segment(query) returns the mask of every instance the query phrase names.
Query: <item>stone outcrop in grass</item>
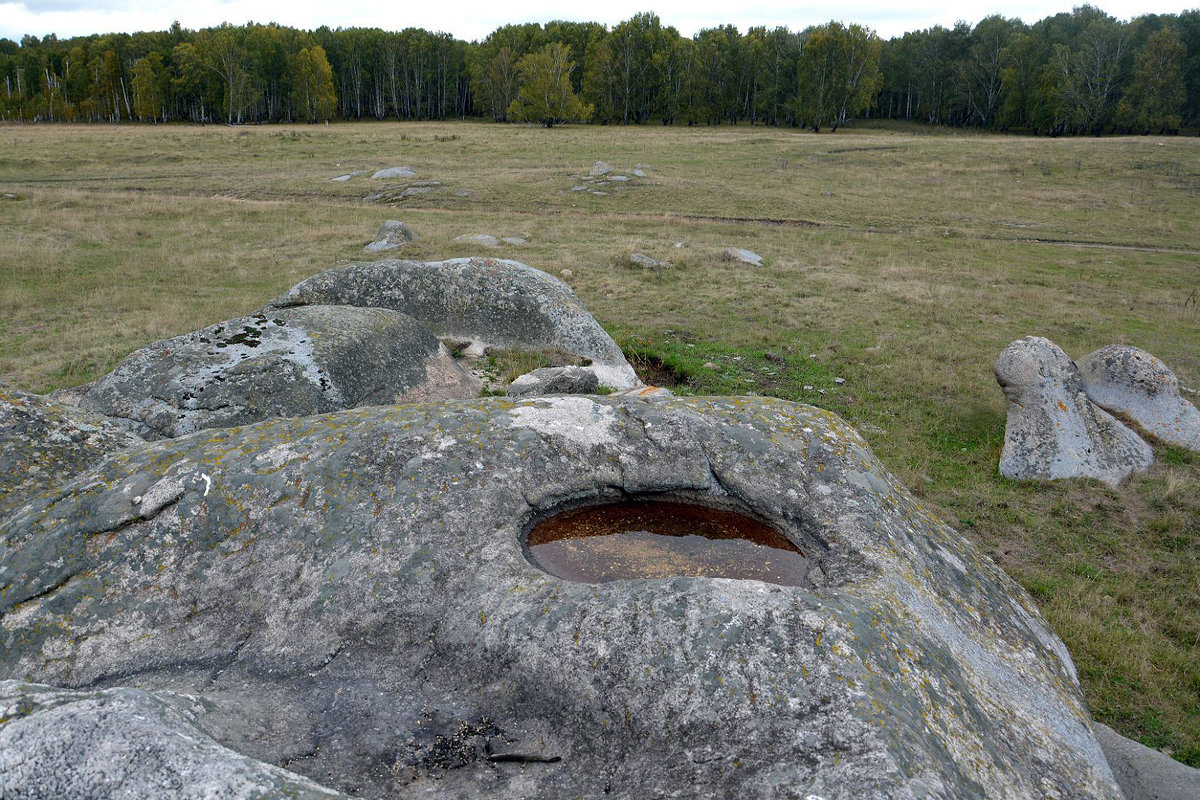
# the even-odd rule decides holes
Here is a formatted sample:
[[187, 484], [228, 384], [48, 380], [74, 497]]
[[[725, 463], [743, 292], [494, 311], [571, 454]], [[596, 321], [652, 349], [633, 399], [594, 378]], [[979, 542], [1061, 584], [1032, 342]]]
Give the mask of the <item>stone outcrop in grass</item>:
[[397, 220], [387, 220], [381, 226], [374, 241], [365, 246], [365, 250], [373, 252], [382, 252], [402, 247], [416, 240], [416, 236], [404, 222]]
[[134, 434], [116, 420], [44, 397], [0, 386], [0, 515], [34, 493], [53, 491], [56, 486], [90, 466], [108, 454], [143, 442], [142, 438]]
[[131, 354], [112, 372], [100, 379], [80, 402], [85, 408], [123, 420], [139, 435], [175, 437], [207, 428], [232, 427], [280, 416], [304, 416], [372, 404], [431, 400], [477, 396], [481, 384], [459, 367], [435, 335], [408, 316], [388, 309], [316, 305], [284, 309], [238, 318], [148, 346]]
[[[876, 460], [856, 433], [830, 412], [766, 398], [621, 399], [564, 397], [364, 408], [153, 443], [115, 453], [51, 496], [0, 523], [0, 676], [72, 688], [121, 682], [147, 693], [127, 705], [164, 743], [140, 752], [145, 772], [191, 749], [203, 774], [214, 752], [202, 734], [180, 743], [159, 726], [166, 692], [187, 694], [184, 720], [223, 747], [363, 797], [737, 797], [1120, 798], [1120, 794], [1092, 731], [1069, 655], [1023, 591], [963, 537], [930, 515]], [[628, 497], [670, 499], [741, 511], [773, 527], [809, 559], [798, 585], [680, 576], [582, 585], [541, 572], [524, 554], [524, 532], [555, 508]], [[20, 765], [46, 757], [47, 739], [38, 735], [0, 750]], [[34, 774], [18, 791], [36, 791], [44, 774]]]
[[724, 249], [722, 253], [722, 260], [729, 262], [737, 262], [747, 264], [754, 266], [762, 266], [762, 257], [756, 253], [747, 249], [741, 248], [730, 247]]
[[1174, 374], [1160, 359], [1136, 347], [1121, 345], [1111, 345], [1090, 353], [1078, 361], [1084, 388], [1090, 400], [1110, 412], [1131, 420], [1147, 434], [1162, 442], [1200, 452], [1200, 411], [1180, 396], [1178, 380]]
[[401, 178], [414, 177], [418, 174], [412, 168], [405, 166], [398, 166], [381, 169], [372, 174], [371, 179], [392, 179]]
[[602, 384], [622, 389], [640, 383], [619, 347], [601, 327], [570, 288], [559, 279], [524, 264], [507, 259], [461, 258], [437, 262], [390, 260], [352, 264], [319, 274], [301, 282], [271, 304], [279, 308], [321, 304], [334, 304], [393, 309], [414, 317], [444, 339], [469, 340], [472, 353], [482, 353], [486, 347], [536, 349], [556, 349], [592, 359], [591, 369]]
[[595, 394], [599, 388], [599, 382], [594, 372], [584, 367], [576, 366], [562, 366], [541, 368], [519, 376], [507, 387], [506, 392], [509, 396], [522, 396], [564, 394]]
[[1079, 369], [1064, 352], [1049, 340], [1041, 337], [1026, 337], [1010, 344], [1002, 353], [995, 367], [995, 374], [1007, 400], [1007, 418], [1004, 444], [999, 466], [1001, 474], [1015, 480], [1092, 477], [1114, 486], [1131, 473], [1147, 469], [1153, 461], [1152, 449], [1134, 433], [1087, 398]]

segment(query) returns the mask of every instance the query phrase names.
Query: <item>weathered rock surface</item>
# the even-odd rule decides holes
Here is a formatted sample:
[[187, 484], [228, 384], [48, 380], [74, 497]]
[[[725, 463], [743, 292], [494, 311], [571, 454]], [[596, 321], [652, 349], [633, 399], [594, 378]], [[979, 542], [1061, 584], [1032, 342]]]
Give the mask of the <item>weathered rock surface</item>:
[[1200, 770], [1189, 767], [1137, 742], [1121, 736], [1107, 726], [1093, 722], [1093, 727], [1116, 779], [1127, 800], [1195, 800], [1200, 797]]
[[524, 396], [558, 394], [593, 394], [597, 392], [600, 384], [596, 374], [584, 366], [562, 366], [541, 368], [519, 376], [505, 389], [508, 396]]
[[346, 182], [362, 174], [366, 174], [366, 169], [361, 171], [355, 171], [337, 176], [329, 180], [334, 182]]
[[747, 249], [730, 247], [723, 250], [722, 257], [725, 261], [746, 263], [755, 266], [762, 266], [762, 256]]
[[436, 336], [406, 315], [389, 310], [323, 305], [273, 311], [228, 321], [151, 345], [133, 353], [112, 372], [99, 380], [81, 402], [85, 408], [125, 420], [138, 434], [174, 437], [207, 428], [234, 427], [278, 416], [304, 416], [372, 404], [421, 401], [477, 396], [481, 384], [458, 366]]
[[1153, 461], [1153, 450], [1134, 433], [1089, 400], [1085, 393], [1079, 369], [1063, 351], [1047, 339], [1040, 337], [1026, 337], [1011, 344], [1001, 353], [994, 372], [1008, 402], [1005, 441], [999, 464], [1001, 475], [1016, 480], [1092, 477], [1114, 486], [1131, 473], [1147, 469]]
[[634, 252], [629, 257], [629, 261], [634, 264], [649, 269], [667, 268], [671, 266], [670, 262], [661, 260], [655, 259], [645, 254]]
[[607, 175], [613, 171], [613, 167], [605, 162], [603, 161], [596, 161], [590, 169], [588, 174], [592, 177], [601, 177]]
[[542, 349], [558, 349], [592, 359], [592, 368], [602, 384], [622, 389], [640, 383], [618, 346], [593, 318], [573, 291], [563, 281], [519, 262], [502, 259], [462, 258], [438, 262], [387, 260], [354, 264], [320, 273], [300, 283], [271, 304], [279, 308], [315, 304], [339, 304], [393, 309], [414, 317], [442, 338], [472, 341], [474, 353], [486, 347]]
[[1081, 373], [1085, 392], [1093, 402], [1110, 412], [1130, 419], [1148, 434], [1163, 442], [1200, 452], [1200, 411], [1180, 396], [1178, 379], [1162, 361], [1146, 351], [1131, 346], [1111, 345], [1088, 354], [1077, 362]]
[[390, 179], [399, 178], [414, 177], [418, 174], [412, 168], [405, 166], [399, 166], [381, 169], [377, 171], [372, 175], [372, 179]]
[[500, 240], [495, 236], [488, 234], [465, 234], [454, 237], [453, 241], [457, 243], [463, 243], [492, 248], [500, 246]]
[[43, 397], [0, 386], [0, 514], [35, 493], [48, 491], [87, 468], [108, 454], [144, 441], [115, 420]]
[[527, 246], [529, 243], [526, 238], [519, 236], [508, 236], [504, 237], [501, 237], [500, 241], [511, 246]]
[[375, 252], [385, 251], [402, 247], [416, 240], [416, 236], [404, 222], [397, 220], [387, 220], [381, 226], [377, 234], [376, 240], [365, 246], [365, 250]]
[[[1120, 798], [1091, 728], [1069, 656], [1022, 590], [962, 537], [931, 516], [872, 456], [859, 436], [828, 411], [764, 398], [688, 398], [657, 401], [569, 396], [367, 408], [212, 432], [121, 451], [72, 482], [67, 492], [0, 523], [0, 675], [70, 687], [121, 685], [198, 695], [206, 710], [197, 723], [215, 741], [253, 759], [282, 765], [346, 793], [400, 798], [565, 797], [913, 798]], [[679, 577], [578, 585], [541, 572], [523, 555], [523, 532], [553, 508], [628, 495], [680, 498], [749, 512], [791, 539], [811, 561], [801, 586], [744, 580]], [[155, 495], [154, 513], [131, 506], [131, 498]]]
[[196, 722], [205, 714], [204, 702], [195, 697], [122, 688], [77, 692], [15, 681], [0, 681], [0, 797], [24, 800], [95, 800], [102, 798], [162, 798], [208, 800], [215, 798], [292, 798], [314, 800], [346, 797], [282, 769], [250, 759], [214, 742]]

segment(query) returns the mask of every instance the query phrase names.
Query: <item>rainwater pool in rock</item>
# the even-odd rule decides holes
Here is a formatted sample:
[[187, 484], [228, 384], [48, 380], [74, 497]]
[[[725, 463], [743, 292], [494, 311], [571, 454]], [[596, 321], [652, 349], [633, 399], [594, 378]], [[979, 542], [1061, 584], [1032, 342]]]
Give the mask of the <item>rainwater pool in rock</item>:
[[808, 560], [796, 546], [768, 525], [740, 513], [690, 503], [655, 501], [628, 501], [573, 509], [548, 517], [531, 528], [527, 541], [530, 560], [542, 570], [571, 582], [594, 583], [640, 578], [713, 577], [758, 580], [782, 585], [807, 586]]

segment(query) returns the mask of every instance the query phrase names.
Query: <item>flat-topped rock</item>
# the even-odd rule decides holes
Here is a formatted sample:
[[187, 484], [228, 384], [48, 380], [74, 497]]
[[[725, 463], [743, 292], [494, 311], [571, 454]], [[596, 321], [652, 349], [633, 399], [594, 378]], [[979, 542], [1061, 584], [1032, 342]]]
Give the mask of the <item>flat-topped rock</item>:
[[758, 266], [762, 266], [762, 256], [752, 251], [742, 248], [730, 247], [724, 249], [722, 253], [722, 260], [730, 262], [738, 262]]
[[1091, 400], [1108, 411], [1131, 420], [1147, 433], [1162, 442], [1200, 452], [1200, 411], [1180, 396], [1178, 379], [1162, 361], [1146, 351], [1131, 346], [1111, 345], [1088, 354], [1078, 361], [1085, 391]]
[[1079, 370], [1073, 361], [1050, 340], [1040, 337], [1026, 337], [1010, 344], [1000, 355], [994, 372], [1008, 402], [1005, 441], [999, 464], [1001, 475], [1016, 480], [1092, 477], [1114, 486], [1131, 473], [1147, 469], [1153, 461], [1153, 451], [1141, 438], [1087, 398]]
[[481, 384], [458, 365], [435, 335], [408, 316], [388, 309], [315, 305], [264, 312], [228, 321], [148, 346], [131, 354], [111, 373], [98, 380], [81, 402], [85, 408], [120, 419], [140, 435], [179, 436], [206, 428], [232, 427], [279, 416], [305, 416], [371, 404], [421, 401], [477, 396]]
[[0, 386], [0, 516], [27, 497], [40, 492], [51, 491], [59, 484], [87, 468], [108, 454], [143, 442], [142, 438], [132, 433], [117, 420], [45, 397]]
[[404, 222], [397, 220], [387, 220], [381, 226], [374, 241], [366, 246], [365, 251], [380, 252], [400, 248], [416, 240], [416, 236]]
[[[196, 726], [220, 746], [360, 797], [560, 797], [1110, 798], [1121, 796], [1092, 731], [1068, 653], [1021, 589], [963, 537], [931, 516], [874, 458], [858, 435], [830, 412], [767, 398], [632, 399], [564, 396], [369, 408], [204, 433], [120, 451], [0, 526], [0, 676], [66, 687], [120, 684], [162, 697], [168, 692], [194, 697]], [[526, 557], [527, 533], [551, 517], [611, 502], [661, 501], [656, 526], [673, 503], [738, 515], [770, 530], [801, 555], [784, 583], [726, 577], [690, 577], [694, 557], [647, 577], [584, 583], [553, 576]], [[23, 765], [43, 757], [44, 738], [2, 751]], [[765, 575], [774, 547], [739, 559]], [[721, 554], [710, 547], [703, 568], [723, 570]], [[40, 773], [16, 791], [36, 792]]]
[[580, 366], [562, 366], [541, 368], [519, 376], [505, 389], [508, 396], [525, 396], [559, 394], [592, 394], [598, 391], [600, 384], [596, 374], [588, 368]]
[[547, 273], [508, 259], [461, 258], [437, 262], [390, 260], [353, 264], [324, 272], [303, 281], [271, 303], [277, 308], [318, 304], [340, 304], [394, 309], [417, 319], [442, 338], [471, 341], [473, 353], [482, 353], [485, 348], [557, 349], [593, 360], [591, 367], [602, 384], [621, 389], [640, 384], [617, 344], [598, 324], [567, 284]]
[[381, 169], [372, 174], [371, 179], [389, 179], [413, 177], [417, 175], [416, 171], [407, 166], [397, 166], [388, 168]]
[[453, 242], [460, 243], [471, 244], [483, 247], [493, 248], [500, 246], [500, 240], [496, 237], [490, 234], [465, 234], [454, 237]]

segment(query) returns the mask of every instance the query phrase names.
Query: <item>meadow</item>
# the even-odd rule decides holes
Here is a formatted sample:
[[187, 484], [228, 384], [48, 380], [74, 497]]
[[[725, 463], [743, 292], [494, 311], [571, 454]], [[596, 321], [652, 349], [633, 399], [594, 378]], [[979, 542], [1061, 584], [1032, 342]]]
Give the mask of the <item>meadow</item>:
[[[1163, 359], [1200, 402], [1200, 138], [1026, 138], [869, 123], [831, 135], [761, 127], [527, 127], [468, 123], [346, 123], [332, 126], [0, 126], [0, 382], [36, 393], [76, 385], [103, 375], [136, 347], [250, 311], [310, 274], [368, 257], [362, 249], [385, 219], [403, 219], [420, 237], [402, 256], [429, 260], [478, 254], [514, 258], [567, 279], [646, 377], [682, 393], [771, 395], [831, 408], [857, 427], [884, 463], [947, 522], [965, 534], [1029, 590], [1072, 653], [1093, 715], [1122, 733], [1200, 767], [1200, 455], [1156, 445], [1156, 466], [1114, 490], [1096, 482], [1013, 483], [997, 475], [1006, 409], [991, 369], [1002, 348], [1021, 335], [1047, 336], [1075, 358], [1109, 343], [1136, 344]], [[398, 165], [413, 167], [429, 192], [366, 203], [363, 198], [404, 181], [330, 180], [337, 175]], [[606, 196], [572, 189], [601, 158], [625, 176], [641, 164], [647, 177], [603, 188]], [[529, 244], [485, 250], [452, 239], [474, 233], [525, 237]], [[746, 247], [765, 257], [761, 267], [725, 262], [723, 247]], [[672, 264], [648, 270], [628, 261], [635, 251]]]

